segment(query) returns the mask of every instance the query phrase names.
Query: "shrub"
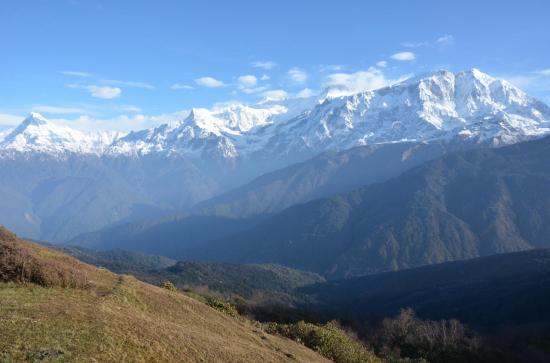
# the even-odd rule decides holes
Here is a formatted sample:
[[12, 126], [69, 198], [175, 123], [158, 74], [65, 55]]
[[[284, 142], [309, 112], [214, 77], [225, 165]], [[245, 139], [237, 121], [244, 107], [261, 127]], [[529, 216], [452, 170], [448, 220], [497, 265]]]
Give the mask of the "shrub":
[[87, 272], [81, 270], [77, 261], [71, 258], [65, 258], [62, 255], [59, 260], [49, 256], [45, 257], [40, 254], [38, 247], [34, 248], [30, 245], [16, 238], [16, 236], [0, 226], [0, 282], [33, 283], [47, 287], [52, 287], [56, 286], [74, 288], [83, 288], [88, 286]]
[[435, 321], [418, 319], [412, 309], [403, 309], [397, 317], [384, 319], [374, 335], [374, 344], [384, 356], [395, 356], [419, 359], [423, 358], [433, 361], [439, 361], [462, 360], [478, 351], [480, 347], [479, 337], [456, 319]]
[[295, 324], [266, 323], [265, 328], [266, 332], [283, 336], [303, 344], [311, 349], [316, 351], [323, 356], [337, 363], [353, 363], [376, 362], [380, 361], [375, 354], [370, 351], [354, 337], [350, 335], [345, 331], [335, 322], [330, 322], [324, 325], [318, 325], [301, 321]]
[[210, 296], [205, 296], [205, 303], [209, 306], [217, 310], [235, 318], [240, 317], [240, 315], [236, 307], [232, 304], [228, 302], [221, 299]]
[[177, 291], [177, 289], [175, 285], [170, 281], [166, 280], [161, 285], [162, 288], [172, 291]]

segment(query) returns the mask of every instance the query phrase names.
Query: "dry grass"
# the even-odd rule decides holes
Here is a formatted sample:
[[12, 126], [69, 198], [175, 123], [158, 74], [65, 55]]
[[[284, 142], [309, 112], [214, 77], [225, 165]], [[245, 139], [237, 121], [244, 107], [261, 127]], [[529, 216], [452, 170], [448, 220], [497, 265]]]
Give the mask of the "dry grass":
[[[130, 276], [122, 276], [81, 263], [63, 254], [18, 239], [4, 230], [0, 230], [0, 268], [3, 272], [0, 288], [0, 362], [36, 361], [42, 359], [53, 362], [271, 362], [299, 361], [306, 362], [324, 362], [323, 358], [314, 352], [290, 340], [268, 334], [252, 324], [232, 318], [182, 294], [141, 282]], [[86, 276], [85, 284], [78, 283], [80, 276]], [[67, 288], [84, 285], [86, 288]]]
[[34, 283], [46, 287], [52, 287], [56, 286], [61, 287], [84, 288], [88, 286], [88, 281], [86, 271], [79, 270], [82, 264], [71, 258], [52, 259], [50, 255], [44, 251], [39, 253], [31, 248], [31, 244], [19, 241], [16, 236], [4, 228], [0, 226], [0, 282]]

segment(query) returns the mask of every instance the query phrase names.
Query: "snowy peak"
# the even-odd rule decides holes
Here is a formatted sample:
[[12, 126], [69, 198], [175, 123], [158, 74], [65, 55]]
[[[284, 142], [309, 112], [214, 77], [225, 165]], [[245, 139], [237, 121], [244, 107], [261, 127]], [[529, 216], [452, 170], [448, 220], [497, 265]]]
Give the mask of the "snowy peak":
[[32, 125], [34, 126], [38, 126], [47, 124], [48, 120], [39, 113], [35, 112], [31, 112], [27, 118], [23, 121], [21, 125], [28, 126]]
[[177, 154], [202, 159], [230, 159], [259, 155], [269, 158], [290, 158], [294, 155], [308, 156], [328, 150], [341, 150], [359, 145], [394, 142], [443, 140], [451, 142], [469, 142], [491, 144], [495, 146], [518, 142], [550, 133], [550, 108], [506, 81], [496, 79], [474, 68], [463, 72], [437, 71], [411, 78], [391, 86], [351, 95], [338, 95], [338, 89], [328, 90], [320, 95], [302, 99], [292, 99], [264, 102], [255, 105], [235, 104], [221, 105], [211, 109], [194, 108], [185, 119], [153, 128], [123, 135], [102, 133], [86, 134], [47, 120], [39, 114], [33, 113], [3, 139], [0, 134], [0, 150], [30, 151], [59, 153], [68, 151], [73, 152], [116, 155], [144, 155], [154, 153]]
[[31, 112], [28, 117], [23, 120], [8, 136], [14, 136], [25, 133], [26, 130], [30, 128], [38, 128], [47, 125], [48, 121], [40, 114], [36, 112]]
[[101, 154], [114, 140], [119, 135], [115, 133], [104, 133], [86, 134], [66, 126], [59, 125], [49, 121], [38, 113], [32, 112], [24, 121], [0, 141], [0, 149], [11, 151], [24, 152], [41, 152], [58, 154], [68, 152]]
[[328, 98], [306, 115], [290, 121], [281, 128], [270, 145], [283, 140], [280, 134], [287, 134], [284, 140], [291, 149], [288, 153], [308, 150], [315, 152], [329, 149], [340, 150], [358, 145], [407, 141], [455, 140], [502, 145], [521, 141], [550, 133], [550, 109], [542, 103], [530, 97], [522, 91], [505, 81], [495, 79], [475, 69], [462, 72], [439, 71], [409, 79], [385, 88], [342, 97]]
[[245, 139], [256, 130], [271, 124], [287, 115], [292, 115], [295, 110], [280, 104], [262, 104], [251, 106], [240, 104], [230, 104], [209, 109], [201, 108], [193, 108], [190, 113], [183, 121], [170, 125], [163, 125], [152, 129], [131, 133], [115, 142], [111, 149], [111, 153], [138, 154], [148, 154], [154, 152], [161, 152], [183, 154], [197, 157], [222, 158], [235, 158], [240, 154], [236, 145], [239, 141]]
[[197, 126], [204, 129], [217, 134], [228, 133], [243, 133], [259, 126], [264, 126], [272, 122], [275, 116], [287, 113], [287, 108], [281, 105], [263, 105], [263, 107], [254, 107], [241, 104], [232, 104], [227, 106], [217, 107], [211, 110], [200, 108], [193, 108], [189, 116], [183, 123]]
[[438, 103], [447, 105], [453, 102], [458, 112], [472, 116], [478, 113], [495, 112], [511, 106], [526, 106], [533, 101], [527, 94], [506, 81], [496, 79], [474, 68], [470, 70], [454, 73], [447, 71], [439, 71], [426, 75], [410, 79], [393, 87], [412, 87], [418, 89], [421, 101], [428, 103]]

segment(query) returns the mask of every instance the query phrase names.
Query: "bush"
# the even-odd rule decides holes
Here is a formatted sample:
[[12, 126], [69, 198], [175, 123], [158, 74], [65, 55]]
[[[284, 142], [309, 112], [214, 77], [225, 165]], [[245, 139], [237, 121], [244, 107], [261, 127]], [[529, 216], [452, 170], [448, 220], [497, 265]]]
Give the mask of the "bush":
[[38, 247], [34, 248], [29, 244], [20, 240], [14, 235], [0, 226], [0, 282], [33, 283], [46, 287], [55, 287], [84, 288], [89, 286], [88, 282], [87, 273], [78, 268], [79, 264], [76, 260], [69, 258], [56, 259], [48, 256], [42, 256]]
[[205, 303], [209, 306], [217, 310], [235, 318], [240, 317], [240, 315], [236, 307], [232, 304], [228, 302], [221, 299], [209, 296], [203, 298], [205, 298]]
[[355, 338], [351, 336], [345, 331], [335, 322], [330, 322], [324, 325], [318, 325], [301, 321], [295, 324], [289, 324], [267, 323], [264, 328], [268, 333], [281, 335], [303, 344], [311, 349], [316, 351], [323, 356], [337, 363], [353, 363], [376, 362], [380, 361], [375, 354], [370, 351]]
[[177, 289], [175, 285], [170, 281], [166, 280], [161, 285], [162, 288], [172, 291], [177, 291]]
[[480, 338], [456, 319], [438, 321], [418, 319], [412, 309], [403, 309], [397, 317], [384, 319], [374, 335], [373, 342], [378, 352], [387, 357], [405, 357], [417, 359], [426, 359], [430, 361], [460, 361], [475, 354], [480, 349]]

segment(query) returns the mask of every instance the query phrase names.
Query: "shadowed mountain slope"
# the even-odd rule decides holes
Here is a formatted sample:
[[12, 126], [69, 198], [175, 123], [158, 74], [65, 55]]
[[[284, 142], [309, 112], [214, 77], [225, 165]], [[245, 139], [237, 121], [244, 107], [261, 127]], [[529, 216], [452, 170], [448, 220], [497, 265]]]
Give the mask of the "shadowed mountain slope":
[[423, 318], [438, 319], [455, 318], [472, 326], [485, 328], [505, 325], [550, 323], [550, 249], [538, 249], [478, 258], [464, 261], [456, 261], [404, 270], [335, 281], [304, 287], [299, 291], [310, 295], [318, 300], [322, 309], [350, 316], [361, 317], [386, 316], [398, 313], [400, 309], [411, 307]]
[[548, 246], [550, 211], [550, 137], [498, 149], [476, 150], [454, 153], [427, 163], [393, 179], [329, 199], [321, 199], [291, 207], [257, 225], [251, 229], [211, 243], [197, 252], [198, 257], [245, 263], [276, 263], [320, 273], [333, 277], [359, 275], [447, 261]]

